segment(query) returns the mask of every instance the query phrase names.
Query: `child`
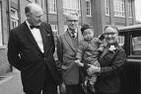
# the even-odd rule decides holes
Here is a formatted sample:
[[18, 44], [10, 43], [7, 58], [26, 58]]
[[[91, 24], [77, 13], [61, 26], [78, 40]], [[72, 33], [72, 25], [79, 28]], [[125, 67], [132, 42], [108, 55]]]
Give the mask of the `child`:
[[77, 65], [83, 68], [86, 74], [86, 76], [84, 73], [84, 83], [88, 85], [90, 92], [94, 93], [95, 92], [94, 85], [96, 81], [97, 75], [96, 73], [92, 74], [93, 75], [88, 75], [86, 71], [87, 71], [87, 69], [91, 66], [89, 65], [93, 65], [99, 67], [100, 67], [100, 65], [97, 59], [98, 55], [99, 55], [99, 51], [103, 49], [101, 45], [101, 41], [99, 39], [95, 38], [94, 37], [94, 32], [89, 25], [85, 24], [84, 24], [81, 29], [81, 30], [84, 40], [81, 41], [79, 45], [78, 52], [77, 50], [76, 58], [77, 60], [75, 62]]

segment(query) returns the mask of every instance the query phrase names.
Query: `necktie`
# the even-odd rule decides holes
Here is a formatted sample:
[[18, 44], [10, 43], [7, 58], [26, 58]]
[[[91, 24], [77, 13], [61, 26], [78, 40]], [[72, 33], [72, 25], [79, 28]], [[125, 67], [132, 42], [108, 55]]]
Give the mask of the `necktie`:
[[39, 29], [41, 27], [39, 26], [30, 25], [30, 28], [33, 29], [34, 28]]
[[75, 32], [70, 33], [72, 34], [72, 38], [75, 38], [76, 37]]

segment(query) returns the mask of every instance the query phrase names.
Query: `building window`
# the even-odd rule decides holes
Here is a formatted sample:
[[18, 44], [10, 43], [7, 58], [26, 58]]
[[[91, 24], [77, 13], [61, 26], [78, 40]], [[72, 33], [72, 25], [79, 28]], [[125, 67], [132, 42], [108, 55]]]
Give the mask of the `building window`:
[[[54, 37], [55, 45], [57, 45], [57, 41], [58, 29], [58, 25], [52, 24], [51, 23], [51, 27], [53, 32]], [[56, 56], [56, 55], [55, 54], [55, 56]]]
[[51, 13], [56, 14], [57, 12], [57, 5], [56, 0], [48, 0], [49, 13]]
[[86, 0], [86, 16], [91, 16], [91, 1], [90, 0]]
[[51, 26], [54, 36], [58, 35], [58, 25], [56, 25], [52, 24]]
[[1, 2], [0, 4], [0, 46], [4, 45], [3, 44], [3, 36], [2, 33], [3, 35], [2, 30], [2, 11]]
[[109, 0], [105, 0], [105, 15], [108, 16], [110, 15], [110, 9]]
[[133, 44], [131, 44], [133, 48], [132, 49], [132, 54], [135, 55], [141, 55], [141, 36], [135, 36], [137, 37], [132, 37], [132, 42], [131, 43]]
[[125, 1], [123, 0], [115, 0], [113, 1], [114, 3], [114, 16], [119, 17], [125, 17]]
[[128, 0], [128, 17], [131, 18], [132, 18], [132, 0]]
[[42, 8], [45, 12], [46, 9], [45, 4], [46, 4], [45, 0], [34, 0], [34, 2], [38, 3]]
[[46, 5], [46, 0], [42, 0], [41, 3], [41, 8], [42, 6], [43, 10], [46, 10], [46, 6], [45, 3]]
[[12, 8], [11, 9], [11, 29], [12, 29], [18, 26], [18, 22], [19, 18], [18, 17], [18, 13], [16, 9]]
[[80, 0], [63, 0], [63, 8], [64, 14], [67, 13], [76, 13], [80, 15], [81, 14], [80, 11]]

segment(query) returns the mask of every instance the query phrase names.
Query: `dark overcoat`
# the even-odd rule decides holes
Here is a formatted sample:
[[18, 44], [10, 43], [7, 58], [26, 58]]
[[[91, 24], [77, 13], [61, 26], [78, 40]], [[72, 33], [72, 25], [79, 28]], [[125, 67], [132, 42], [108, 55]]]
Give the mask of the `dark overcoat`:
[[125, 51], [121, 48], [123, 47], [117, 46], [117, 49], [112, 51], [110, 51], [108, 45], [104, 50], [100, 57], [98, 58], [99, 60], [99, 62], [101, 66], [101, 72], [97, 80], [95, 87], [97, 92], [99, 92], [105, 94], [118, 94], [120, 91], [120, 84], [121, 86], [120, 77], [120, 73], [122, 72], [124, 63], [125, 63], [126, 58]]

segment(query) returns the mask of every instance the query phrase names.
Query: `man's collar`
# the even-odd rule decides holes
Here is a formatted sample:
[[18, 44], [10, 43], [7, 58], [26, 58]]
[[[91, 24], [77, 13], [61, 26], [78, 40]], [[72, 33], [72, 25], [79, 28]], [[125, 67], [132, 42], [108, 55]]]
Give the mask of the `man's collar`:
[[72, 31], [73, 30], [68, 29], [68, 31], [72, 34], [73, 34], [77, 33], [77, 29]]
[[25, 21], [29, 29], [31, 30], [30, 25], [30, 24], [27, 20]]
[[69, 34], [70, 32], [71, 37], [76, 38], [77, 36], [77, 31], [75, 31], [77, 30], [73, 31], [69, 29], [68, 30]]

